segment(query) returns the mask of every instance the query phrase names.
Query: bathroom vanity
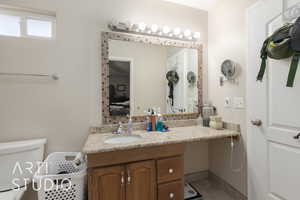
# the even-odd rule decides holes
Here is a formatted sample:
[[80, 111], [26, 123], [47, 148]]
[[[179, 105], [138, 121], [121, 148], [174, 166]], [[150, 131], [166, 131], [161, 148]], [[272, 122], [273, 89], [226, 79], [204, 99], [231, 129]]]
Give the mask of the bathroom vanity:
[[89, 199], [94, 200], [142, 200], [140, 199], [147, 200], [162, 199], [183, 199], [183, 162], [184, 144], [178, 144], [174, 145], [164, 145], [162, 146], [111, 152], [107, 153], [101, 153], [88, 155], [89, 165], [90, 168], [88, 172], [89, 186]]
[[[229, 130], [215, 130], [199, 126], [191, 126], [187, 127], [182, 127], [172, 128], [171, 132], [163, 133], [157, 132], [135, 131], [130, 135], [125, 135], [117, 136], [110, 133], [100, 133], [90, 134], [82, 151], [87, 154], [88, 162], [88, 190], [89, 200], [163, 200], [172, 199], [183, 200], [184, 178], [184, 164], [183, 160], [185, 149], [185, 145], [189, 142], [238, 136], [240, 132]], [[137, 139], [134, 141], [128, 142], [124, 142], [127, 137], [132, 137], [133, 134]], [[118, 138], [115, 140], [111, 139]]]
[[[184, 154], [186, 144], [190, 142], [238, 136], [240, 132], [229, 130], [216, 130], [196, 125], [192, 120], [196, 121], [202, 113], [203, 100], [202, 51], [202, 44], [196, 42], [170, 39], [166, 38], [115, 32], [103, 32], [101, 36], [101, 95], [102, 121], [103, 127], [98, 127], [99, 131], [94, 131], [89, 136], [84, 147], [83, 152], [87, 154], [88, 164], [88, 200], [183, 200], [184, 180]], [[153, 121], [149, 120], [149, 108], [157, 112], [151, 112], [151, 116], [161, 116], [170, 128], [170, 132], [146, 132], [145, 124], [157, 126]], [[112, 127], [119, 123], [119, 128], [128, 121], [128, 114], [139, 130], [127, 135], [120, 135], [112, 134], [112, 130], [108, 130], [107, 127]], [[121, 133], [123, 129], [118, 129], [114, 126], [114, 131]]]

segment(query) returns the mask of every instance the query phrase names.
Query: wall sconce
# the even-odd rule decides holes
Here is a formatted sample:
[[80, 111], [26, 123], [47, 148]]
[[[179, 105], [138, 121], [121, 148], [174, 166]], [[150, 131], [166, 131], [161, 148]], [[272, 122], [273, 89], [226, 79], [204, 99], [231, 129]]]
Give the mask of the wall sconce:
[[168, 26], [159, 27], [157, 24], [148, 25], [143, 22], [142, 22], [138, 24], [134, 24], [127, 22], [112, 22], [108, 24], [109, 29], [113, 31], [122, 32], [132, 33], [145, 35], [163, 37], [188, 41], [197, 41], [199, 40], [201, 36], [200, 32], [193, 32], [189, 29], [182, 31], [179, 27], [172, 29]]

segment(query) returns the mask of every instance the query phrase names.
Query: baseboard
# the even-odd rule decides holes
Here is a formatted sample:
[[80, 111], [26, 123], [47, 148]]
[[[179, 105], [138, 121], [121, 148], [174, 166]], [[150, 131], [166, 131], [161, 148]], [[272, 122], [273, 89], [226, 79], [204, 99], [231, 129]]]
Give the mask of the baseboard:
[[195, 172], [193, 173], [185, 174], [185, 181], [188, 182], [193, 182], [205, 179], [207, 179], [209, 175], [209, 171], [208, 170], [204, 170], [204, 171]]
[[236, 200], [247, 200], [248, 198], [243, 194], [232, 186], [227, 182], [221, 178], [210, 171], [208, 173], [208, 178], [217, 184], [225, 191]]

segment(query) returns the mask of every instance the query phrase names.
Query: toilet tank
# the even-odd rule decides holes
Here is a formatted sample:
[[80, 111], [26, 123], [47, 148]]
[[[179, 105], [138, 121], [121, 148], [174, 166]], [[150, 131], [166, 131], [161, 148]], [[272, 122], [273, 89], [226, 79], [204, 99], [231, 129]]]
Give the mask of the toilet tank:
[[44, 146], [46, 143], [46, 139], [34, 139], [36, 140], [15, 141], [17, 142], [0, 143], [0, 192], [10, 190], [15, 188], [19, 186], [23, 186], [27, 183], [29, 183], [38, 167], [39, 162], [43, 161], [44, 150]]

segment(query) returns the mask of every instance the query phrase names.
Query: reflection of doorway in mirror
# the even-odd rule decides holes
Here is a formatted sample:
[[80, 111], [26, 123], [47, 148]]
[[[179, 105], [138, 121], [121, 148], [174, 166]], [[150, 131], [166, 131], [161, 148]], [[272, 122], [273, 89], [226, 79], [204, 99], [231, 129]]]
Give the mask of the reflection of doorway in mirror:
[[[197, 50], [193, 49], [187, 49], [172, 47], [168, 48], [167, 67], [167, 71], [174, 70], [178, 73], [179, 79], [178, 83], [174, 86], [174, 102], [173, 107], [170, 102], [167, 95], [167, 113], [182, 113], [180, 112], [189, 113], [198, 112], [198, 89], [196, 84], [197, 80], [196, 79], [194, 84], [190, 84], [187, 79], [187, 75], [189, 72], [193, 72], [198, 75], [198, 54]], [[167, 91], [169, 91], [169, 87], [167, 87]]]
[[131, 104], [132, 104], [131, 99], [132, 101], [131, 94], [131, 79], [132, 63], [132, 59], [128, 58], [123, 58], [111, 57], [109, 60], [109, 111], [111, 116], [125, 116], [130, 114]]

